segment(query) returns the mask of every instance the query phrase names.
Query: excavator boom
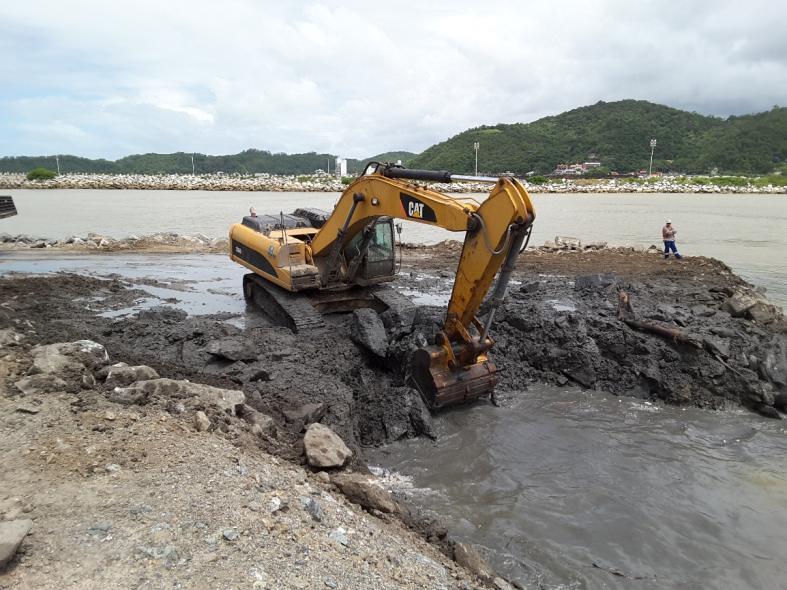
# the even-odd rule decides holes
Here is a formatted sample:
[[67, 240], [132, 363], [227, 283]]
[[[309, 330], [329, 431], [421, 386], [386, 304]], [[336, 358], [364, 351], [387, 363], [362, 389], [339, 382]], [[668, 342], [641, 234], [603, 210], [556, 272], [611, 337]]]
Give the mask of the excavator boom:
[[[283, 215], [279, 224], [272, 216], [267, 222], [248, 217], [230, 230], [230, 257], [257, 274], [246, 285], [272, 283], [287, 291], [314, 290], [334, 292], [373, 285], [394, 279], [392, 219], [397, 218], [466, 233], [443, 328], [435, 342], [417, 351], [407, 372], [429, 405], [436, 408], [468, 401], [491, 393], [496, 381], [496, 369], [486, 353], [494, 344], [488, 334], [495, 310], [502, 300], [517, 257], [531, 229], [535, 213], [527, 191], [519, 181], [511, 177], [471, 179], [492, 184], [491, 192], [482, 203], [466, 198], [453, 198], [415, 183], [419, 181], [447, 182], [470, 179], [443, 172], [411, 170], [396, 166], [374, 163], [342, 193], [332, 213], [320, 221], [319, 227], [287, 227]], [[489, 310], [483, 323], [478, 318], [479, 310], [497, 275], [497, 283], [487, 303]], [[346, 302], [350, 299], [333, 296], [333, 300]]]

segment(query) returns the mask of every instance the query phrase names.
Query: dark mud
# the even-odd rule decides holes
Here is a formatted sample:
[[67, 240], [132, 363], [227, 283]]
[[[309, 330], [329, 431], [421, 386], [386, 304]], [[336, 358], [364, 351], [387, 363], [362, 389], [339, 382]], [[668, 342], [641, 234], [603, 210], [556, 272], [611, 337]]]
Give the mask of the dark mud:
[[[502, 401], [533, 381], [572, 385], [653, 400], [715, 408], [739, 404], [768, 415], [778, 416], [773, 403], [787, 381], [786, 331], [784, 317], [720, 262], [698, 257], [671, 264], [653, 255], [621, 250], [559, 255], [524, 254], [506, 302], [498, 312], [492, 334], [496, 344], [491, 357], [501, 370], [497, 394]], [[415, 436], [432, 436], [431, 416], [417, 393], [406, 384], [406, 361], [409, 351], [433, 338], [445, 313], [441, 306], [419, 306], [414, 314], [382, 313], [377, 330], [384, 326], [388, 352], [358, 344], [358, 315], [327, 315], [325, 328], [301, 334], [270, 324], [260, 312], [248, 307], [242, 328], [229, 314], [189, 316], [175, 307], [158, 307], [119, 320], [98, 315], [98, 311], [126, 306], [143, 294], [116, 277], [108, 280], [65, 274], [42, 277], [7, 276], [0, 281], [0, 319], [4, 325], [26, 324], [38, 342], [47, 343], [89, 338], [105, 344], [111, 358], [154, 367], [161, 375], [243, 390], [251, 406], [276, 418], [282, 434], [273, 450], [293, 460], [302, 460], [301, 432], [311, 416], [331, 427], [355, 449]], [[405, 292], [448, 297], [458, 250], [450, 245], [407, 252], [399, 285]], [[632, 328], [618, 318], [618, 290], [629, 293], [637, 319], [680, 330], [690, 340], [689, 344]], [[760, 302], [759, 312], [730, 313], [730, 298], [741, 293]]]

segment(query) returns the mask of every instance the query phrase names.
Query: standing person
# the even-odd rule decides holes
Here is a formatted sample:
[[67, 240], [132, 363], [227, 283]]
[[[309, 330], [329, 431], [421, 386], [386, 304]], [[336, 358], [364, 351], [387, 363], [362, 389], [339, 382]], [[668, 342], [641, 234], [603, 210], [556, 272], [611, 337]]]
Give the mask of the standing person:
[[675, 241], [676, 230], [672, 226], [671, 220], [667, 219], [665, 225], [662, 229], [662, 236], [664, 244], [664, 258], [668, 260], [670, 249], [674, 254], [676, 259], [681, 259], [682, 257], [676, 248]]

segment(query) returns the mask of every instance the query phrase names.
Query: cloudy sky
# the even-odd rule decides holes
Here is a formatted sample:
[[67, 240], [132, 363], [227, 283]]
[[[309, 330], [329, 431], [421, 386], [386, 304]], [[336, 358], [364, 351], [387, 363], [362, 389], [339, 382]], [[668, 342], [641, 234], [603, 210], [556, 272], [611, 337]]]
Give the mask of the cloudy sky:
[[71, 0], [25, 0], [0, 3], [0, 155], [73, 154], [114, 159], [131, 153], [186, 151], [212, 154], [235, 153], [249, 147], [288, 152], [323, 151], [361, 158], [394, 149], [418, 151], [472, 126], [502, 122], [526, 122], [599, 101], [638, 98], [718, 116], [756, 112], [787, 103], [787, 1], [678, 0], [522, 1], [333, 2], [240, 0]]

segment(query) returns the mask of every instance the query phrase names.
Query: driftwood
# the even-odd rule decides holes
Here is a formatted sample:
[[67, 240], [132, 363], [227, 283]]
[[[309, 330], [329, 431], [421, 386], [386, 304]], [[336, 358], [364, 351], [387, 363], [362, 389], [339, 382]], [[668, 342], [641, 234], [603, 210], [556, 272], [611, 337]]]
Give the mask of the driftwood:
[[618, 290], [618, 318], [631, 328], [637, 330], [654, 334], [673, 341], [673, 342], [685, 344], [698, 348], [702, 348], [702, 344], [697, 341], [677, 328], [664, 326], [651, 321], [637, 319], [631, 303], [631, 297], [626, 291]]

